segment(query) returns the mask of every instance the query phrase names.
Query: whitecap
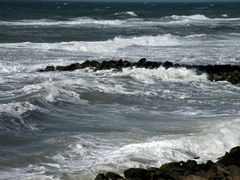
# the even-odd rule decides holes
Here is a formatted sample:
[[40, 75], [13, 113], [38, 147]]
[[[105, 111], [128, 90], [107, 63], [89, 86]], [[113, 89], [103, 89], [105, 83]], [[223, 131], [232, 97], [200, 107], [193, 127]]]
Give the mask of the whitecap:
[[105, 41], [87, 42], [83, 41], [74, 41], [70, 42], [54, 43], [33, 43], [29, 42], [17, 43], [8, 43], [0, 44], [0, 47], [5, 48], [31, 49], [35, 50], [50, 51], [68, 51], [73, 52], [73, 51], [77, 52], [82, 51], [82, 52], [101, 53], [107, 53], [117, 51], [117, 50], [129, 47], [146, 46], [154, 47], [155, 46], [174, 46], [181, 45], [182, 43], [181, 39], [182, 40], [179, 36], [175, 36], [170, 34], [162, 34], [164, 35], [152, 36], [129, 37], [115, 37], [114, 39], [110, 39]]
[[116, 13], [113, 15], [129, 15], [135, 17], [139, 16], [134, 12], [132, 11], [129, 11], [125, 12]]
[[174, 15], [170, 16], [172, 19], [177, 20], [209, 20], [209, 18], [204, 15], [198, 14], [194, 14], [196, 15], [191, 15], [187, 16], [183, 15], [182, 16]]
[[0, 104], [0, 113], [9, 114], [15, 117], [20, 118], [22, 114], [23, 114], [29, 111], [33, 111], [37, 109], [38, 108], [34, 105], [28, 102], [18, 102], [14, 103], [10, 103], [4, 104]]
[[160, 66], [159, 68], [155, 69], [135, 68], [130, 69], [128, 68], [123, 69], [123, 72], [117, 73], [118, 76], [129, 76], [138, 81], [143, 83], [150, 84], [156, 83], [158, 80], [163, 81], [207, 81], [207, 75], [205, 74], [198, 75], [194, 70], [190, 70], [185, 68], [173, 68], [165, 69], [164, 67]]
[[[200, 162], [204, 162], [210, 159], [215, 161], [227, 151], [228, 151], [233, 147], [239, 145], [240, 141], [239, 125], [240, 121], [238, 119], [224, 122], [212, 122], [208, 124], [206, 122], [204, 127], [199, 127], [202, 132], [195, 134], [180, 134], [157, 137], [153, 137], [143, 141], [134, 143], [129, 140], [129, 143], [120, 146], [112, 143], [110, 139], [88, 138], [84, 139], [79, 137], [79, 141], [74, 143], [63, 152], [59, 152], [54, 156], [52, 156], [53, 160], [60, 164], [65, 165], [66, 171], [71, 172], [82, 170], [94, 172], [113, 170], [119, 172], [127, 168], [134, 167], [158, 167], [170, 161], [185, 161], [197, 157], [201, 157], [197, 160]], [[213, 127], [212, 123], [216, 123]], [[116, 141], [113, 138], [112, 141]]]

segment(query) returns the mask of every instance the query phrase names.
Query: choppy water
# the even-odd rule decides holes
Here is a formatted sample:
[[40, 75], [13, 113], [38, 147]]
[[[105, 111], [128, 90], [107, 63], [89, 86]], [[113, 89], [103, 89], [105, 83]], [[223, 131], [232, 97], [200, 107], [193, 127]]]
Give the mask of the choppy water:
[[121, 58], [134, 62], [145, 56], [148, 60], [167, 61], [190, 64], [240, 64], [240, 3], [226, 3], [210, 4], [206, 3], [182, 4], [91, 3], [25, 2], [0, 1], [0, 173], [2, 179], [47, 179], [93, 179], [97, 173], [110, 170], [121, 173], [127, 167], [138, 167], [159, 166], [163, 163], [176, 160], [185, 160], [200, 156], [199, 161], [214, 160], [232, 147], [240, 144], [240, 87], [226, 82], [210, 82], [205, 75], [198, 75], [193, 71], [182, 68], [178, 69], [123, 69], [123, 72], [80, 70], [72, 72], [57, 72], [37, 73], [37, 69], [50, 65], [66, 65], [73, 62], [82, 62], [86, 60], [117, 60]]

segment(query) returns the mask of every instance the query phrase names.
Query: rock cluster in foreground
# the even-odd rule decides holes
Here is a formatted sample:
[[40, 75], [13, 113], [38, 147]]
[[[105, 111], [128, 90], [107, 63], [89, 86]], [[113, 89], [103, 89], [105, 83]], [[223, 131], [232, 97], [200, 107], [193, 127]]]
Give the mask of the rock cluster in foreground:
[[205, 73], [208, 75], [208, 79], [211, 81], [227, 81], [233, 84], [237, 84], [240, 83], [240, 65], [229, 65], [231, 64], [223, 65], [197, 65], [175, 64], [168, 61], [164, 62], [148, 61], [144, 58], [142, 59], [141, 59], [137, 62], [133, 62], [120, 60], [116, 61], [113, 60], [109, 61], [104, 61], [100, 62], [96, 61], [88, 61], [88, 60], [82, 63], [75, 63], [65, 66], [48, 66], [44, 69], [40, 69], [39, 72], [58, 71], [73, 71], [79, 69], [91, 68], [95, 71], [113, 69], [120, 71], [124, 68], [130, 68], [135, 67], [139, 68], [156, 69], [160, 67], [160, 66], [166, 68], [166, 69], [171, 68], [179, 68], [181, 67], [195, 70], [198, 74], [202, 74]]
[[147, 169], [137, 168], [131, 168], [124, 171], [124, 177], [112, 172], [109, 172], [105, 174], [98, 174], [94, 180], [203, 180], [207, 179], [214, 180], [240, 180], [240, 146], [233, 148], [222, 157], [215, 163], [209, 160], [205, 163], [199, 164], [193, 160], [189, 160], [185, 162], [181, 161], [182, 162], [173, 162], [164, 164], [159, 168], [151, 168]]

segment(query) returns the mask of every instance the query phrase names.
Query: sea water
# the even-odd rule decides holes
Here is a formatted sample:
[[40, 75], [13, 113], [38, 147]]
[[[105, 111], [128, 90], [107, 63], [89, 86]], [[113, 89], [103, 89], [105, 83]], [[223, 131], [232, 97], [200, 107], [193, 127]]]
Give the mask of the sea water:
[[119, 60], [138, 61], [141, 57], [153, 61], [170, 61], [176, 63], [203, 65], [212, 64], [240, 64], [240, 3], [109, 3], [16, 1], [1, 0], [0, 5], [0, 179], [7, 179], [93, 179], [100, 172], [112, 171], [122, 174], [124, 170], [130, 167], [157, 167], [166, 162], [191, 159], [199, 157], [198, 161], [203, 162], [209, 159], [214, 161], [226, 151], [240, 143], [240, 86], [224, 82], [210, 82], [205, 74], [199, 75], [195, 71], [182, 68], [156, 69], [126, 68], [121, 72], [106, 70], [94, 72], [90, 69], [77, 70], [72, 72], [50, 72], [40, 73], [36, 71], [48, 65], [66, 65], [87, 60]]

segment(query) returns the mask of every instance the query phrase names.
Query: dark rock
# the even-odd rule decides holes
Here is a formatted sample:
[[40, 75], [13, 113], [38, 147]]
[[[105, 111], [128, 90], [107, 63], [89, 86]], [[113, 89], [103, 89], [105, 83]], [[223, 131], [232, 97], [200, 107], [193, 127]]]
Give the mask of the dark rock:
[[95, 67], [100, 63], [97, 61], [90, 61], [89, 66], [91, 67]]
[[55, 67], [53, 66], [47, 66], [44, 71], [54, 71], [55, 69]]
[[210, 161], [208, 161], [208, 162], [204, 164], [205, 163], [201, 164], [200, 163], [197, 167], [199, 172], [200, 170], [201, 172], [201, 170], [205, 172], [206, 172], [213, 168], [217, 168], [215, 167], [215, 163], [213, 163]]
[[192, 170], [192, 169], [196, 169], [197, 167], [197, 162], [193, 160], [188, 160], [186, 163], [186, 167]]
[[96, 180], [110, 180], [103, 174], [98, 174], [95, 179]]
[[123, 64], [123, 68], [131, 67], [133, 64], [132, 63], [128, 61], [124, 61]]
[[186, 163], [182, 161], [180, 162], [172, 162], [164, 164], [160, 167], [160, 171], [161, 170], [165, 172], [167, 172], [180, 171], [178, 172], [185, 170], [186, 168]]
[[110, 64], [110, 63], [106, 61], [103, 61], [97, 65], [94, 70], [95, 71], [102, 70], [106, 70], [111, 69]]
[[71, 64], [67, 66], [56, 66], [56, 70], [59, 71], [73, 71], [77, 69], [79, 69], [80, 65], [79, 63], [73, 63], [75, 64]]
[[166, 173], [161, 173], [157, 174], [153, 174], [152, 176], [152, 180], [175, 180], [175, 178], [170, 175]]
[[110, 180], [122, 180], [125, 179], [121, 176], [117, 174], [112, 172], [108, 172], [106, 175], [106, 177]]
[[140, 168], [131, 168], [129, 169], [125, 171], [124, 170], [124, 174], [125, 178], [135, 180], [150, 180], [151, 177], [147, 170]]
[[167, 69], [171, 67], [173, 67], [173, 63], [168, 61], [165, 62], [161, 65]]
[[226, 153], [223, 157], [219, 158], [218, 162], [217, 163], [229, 166], [230, 165], [235, 165], [239, 167], [240, 167], [240, 146], [237, 147], [233, 148], [232, 148], [229, 153], [227, 151]]
[[116, 71], [122, 71], [122, 68], [132, 68], [130, 67], [144, 68], [151, 69], [158, 68], [161, 66], [167, 69], [172, 67], [177, 68], [183, 67], [187, 69], [191, 69], [195, 71], [198, 75], [205, 73], [207, 74], [209, 80], [212, 81], [227, 81], [233, 84], [239, 84], [240, 82], [240, 66], [226, 64], [228, 65], [206, 65], [208, 66], [200, 65], [196, 65], [178, 64], [174, 64], [171, 62], [167, 61], [163, 63], [161, 62], [151, 61], [147, 61], [144, 57], [137, 62], [132, 62], [120, 60], [118, 61], [110, 60], [112, 61], [104, 61], [100, 62], [96, 61], [90, 61], [88, 60], [82, 63], [83, 64], [75, 63], [71, 64], [67, 66], [48, 66], [44, 69], [37, 70], [40, 72], [57, 71], [73, 71], [77, 69], [92, 68], [95, 70], [93, 71], [104, 70], [113, 69]]
[[142, 68], [145, 67], [146, 58], [144, 58], [140, 59], [136, 64], [136, 67]]

